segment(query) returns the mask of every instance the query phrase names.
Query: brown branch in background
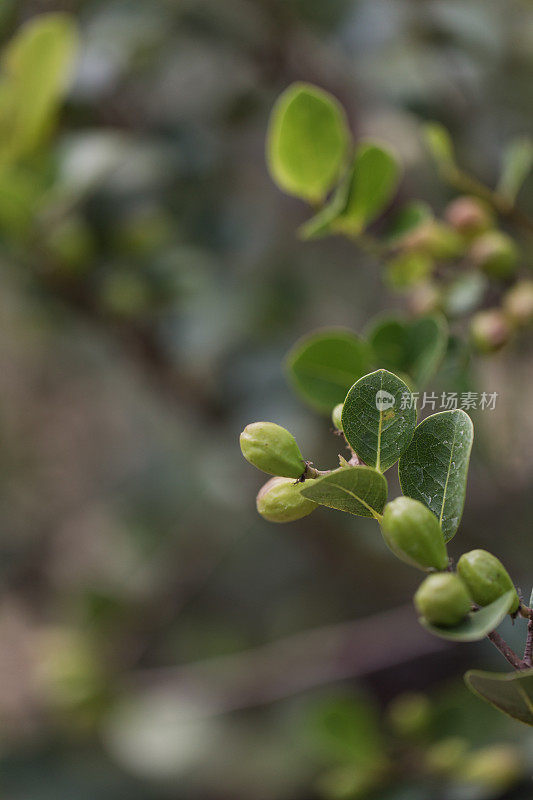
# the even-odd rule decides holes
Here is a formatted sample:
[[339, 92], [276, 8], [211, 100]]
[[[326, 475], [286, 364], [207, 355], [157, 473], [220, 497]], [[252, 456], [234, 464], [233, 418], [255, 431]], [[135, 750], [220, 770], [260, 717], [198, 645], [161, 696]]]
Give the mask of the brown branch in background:
[[215, 714], [272, 702], [314, 688], [350, 678], [361, 678], [385, 669], [401, 666], [423, 657], [443, 652], [450, 647], [448, 643], [430, 636], [419, 626], [410, 603], [391, 610], [380, 613], [352, 622], [343, 623], [289, 636], [269, 644], [234, 655], [222, 656], [175, 668], [157, 668], [134, 672], [129, 678], [136, 688], [144, 689], [161, 687], [208, 701]]
[[526, 643], [524, 653], [523, 660], [528, 667], [533, 666], [532, 660], [533, 650], [533, 618], [530, 618], [528, 622], [528, 626]]

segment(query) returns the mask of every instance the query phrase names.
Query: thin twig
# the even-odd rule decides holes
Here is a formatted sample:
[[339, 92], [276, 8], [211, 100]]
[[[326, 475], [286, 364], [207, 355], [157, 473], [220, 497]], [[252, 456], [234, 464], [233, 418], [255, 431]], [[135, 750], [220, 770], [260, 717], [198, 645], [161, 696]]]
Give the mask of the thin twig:
[[532, 658], [533, 650], [533, 619], [530, 618], [528, 622], [528, 627], [527, 636], [523, 659], [525, 663], [529, 666], [533, 666]]
[[488, 634], [489, 639], [501, 653], [508, 662], [517, 670], [522, 670], [530, 665], [521, 660], [508, 644], [505, 641], [496, 631], [493, 631]]

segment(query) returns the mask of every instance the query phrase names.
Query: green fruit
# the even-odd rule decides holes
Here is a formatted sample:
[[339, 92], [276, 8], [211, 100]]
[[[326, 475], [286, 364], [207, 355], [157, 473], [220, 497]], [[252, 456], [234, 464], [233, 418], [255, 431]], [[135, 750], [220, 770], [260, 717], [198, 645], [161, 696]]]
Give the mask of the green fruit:
[[415, 606], [420, 614], [431, 624], [444, 627], [453, 627], [459, 624], [469, 612], [471, 607], [471, 601], [466, 586], [458, 575], [450, 573], [441, 573], [428, 576], [421, 585], [414, 596]]
[[524, 280], [519, 282], [508, 291], [505, 296], [503, 302], [503, 306], [506, 313], [512, 323], [520, 327], [533, 324], [533, 280]]
[[[462, 555], [457, 564], [457, 572], [467, 587], [473, 600], [480, 606], [485, 607], [510, 590], [514, 588], [513, 582], [503, 564], [493, 554], [481, 549], [477, 549]], [[519, 602], [518, 594], [510, 611], [514, 613], [518, 608]]]
[[518, 264], [519, 252], [514, 240], [509, 236], [501, 231], [488, 231], [476, 239], [470, 250], [469, 255], [473, 263], [491, 277], [499, 279], [505, 279], [513, 275]]
[[505, 315], [499, 309], [490, 309], [475, 314], [471, 321], [470, 328], [470, 333], [472, 341], [476, 348], [482, 353], [488, 354], [496, 352], [505, 346], [510, 340], [512, 336], [512, 329]]
[[291, 478], [276, 477], [269, 480], [260, 490], [257, 496], [256, 503], [259, 514], [268, 521], [280, 523], [294, 521], [306, 516], [316, 509], [318, 504], [304, 497], [300, 492], [301, 484], [295, 484]]
[[272, 422], [256, 422], [246, 426], [240, 436], [240, 444], [242, 452], [247, 461], [259, 469], [269, 474], [297, 479], [304, 473], [306, 465], [296, 441], [292, 434], [284, 428]]
[[471, 196], [463, 196], [455, 199], [448, 205], [445, 211], [445, 220], [459, 233], [468, 238], [479, 235], [489, 229], [493, 225], [494, 219], [493, 215], [489, 207], [481, 199]]
[[343, 407], [343, 403], [339, 403], [339, 404], [335, 406], [332, 412], [332, 421], [334, 426], [337, 430], [342, 431], [342, 422], [341, 420]]
[[451, 259], [461, 254], [464, 249], [463, 240], [451, 226], [432, 220], [420, 225], [402, 240], [403, 249], [412, 252], [422, 252], [436, 259]]
[[445, 570], [448, 564], [448, 559], [444, 537], [436, 516], [424, 505], [419, 501], [406, 497], [398, 497], [385, 507], [381, 524], [382, 533], [389, 548], [403, 561], [424, 570]]

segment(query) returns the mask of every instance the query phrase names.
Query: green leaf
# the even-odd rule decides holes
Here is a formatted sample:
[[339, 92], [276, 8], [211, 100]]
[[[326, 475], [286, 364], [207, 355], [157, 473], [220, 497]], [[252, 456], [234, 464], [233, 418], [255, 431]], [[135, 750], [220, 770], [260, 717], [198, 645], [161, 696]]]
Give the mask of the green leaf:
[[473, 425], [468, 415], [460, 409], [436, 413], [423, 420], [416, 429], [410, 445], [400, 460], [399, 469], [400, 484], [404, 494], [422, 502], [435, 513], [441, 525], [445, 539], [448, 542], [456, 533], [462, 514], [465, 497], [468, 467], [473, 438]]
[[353, 385], [347, 396], [343, 406], [342, 423], [344, 435], [352, 448], [364, 462], [382, 472], [394, 464], [409, 445], [416, 425], [416, 410], [408, 403], [406, 408], [402, 408], [402, 401], [411, 394], [408, 386], [395, 375], [383, 369], [381, 369], [362, 378]]
[[399, 176], [399, 169], [397, 161], [389, 150], [369, 142], [358, 145], [352, 166], [329, 204], [299, 230], [303, 239], [308, 239], [333, 232], [343, 232], [358, 235], [381, 214], [390, 202], [397, 188]]
[[346, 466], [334, 471], [330, 474], [323, 477], [305, 482], [300, 492], [304, 497], [324, 506], [360, 516], [379, 519], [383, 510], [387, 497], [387, 482], [381, 473], [371, 467], [363, 466]]
[[357, 379], [366, 373], [370, 367], [369, 349], [367, 343], [348, 330], [339, 328], [319, 331], [298, 341], [287, 355], [286, 366], [289, 381], [301, 397], [314, 409], [329, 414], [336, 405], [343, 402], [349, 389]]
[[504, 152], [502, 171], [497, 189], [497, 192], [510, 202], [514, 202], [524, 182], [533, 166], [533, 141], [527, 137], [522, 137], [511, 142]]
[[489, 605], [477, 611], [470, 613], [463, 621], [453, 628], [446, 628], [437, 626], [430, 623], [422, 616], [419, 620], [420, 624], [430, 632], [440, 638], [461, 642], [468, 642], [481, 640], [497, 627], [509, 612], [516, 598], [516, 593], [514, 589], [507, 592]]
[[471, 670], [464, 675], [466, 684], [473, 693], [510, 717], [529, 725], [533, 725], [533, 669], [507, 673], [494, 673], [476, 670]]
[[34, 151], [49, 133], [59, 104], [71, 80], [79, 43], [76, 25], [72, 17], [61, 13], [50, 13], [34, 17], [21, 28], [15, 37], [6, 47], [3, 54], [3, 80], [0, 93], [0, 164], [11, 162]]
[[453, 143], [449, 133], [444, 126], [436, 122], [428, 122], [423, 127], [423, 134], [426, 144], [440, 171], [446, 174], [452, 171], [456, 168], [456, 161]]
[[344, 110], [334, 97], [320, 88], [305, 83], [296, 83], [288, 87], [277, 100], [271, 115], [267, 139], [267, 160], [272, 177], [282, 190], [311, 202], [321, 202], [337, 180], [346, 155], [349, 139], [349, 133]]
[[424, 386], [435, 372], [445, 355], [448, 336], [447, 322], [443, 316], [438, 314], [419, 317], [411, 322], [395, 315], [379, 319], [369, 331], [367, 337], [374, 354], [374, 362], [394, 372], [403, 372], [410, 376], [418, 386]]
[[433, 213], [429, 205], [422, 201], [414, 201], [405, 205], [396, 213], [388, 226], [383, 239], [390, 244], [396, 243], [415, 230], [421, 225], [433, 219]]

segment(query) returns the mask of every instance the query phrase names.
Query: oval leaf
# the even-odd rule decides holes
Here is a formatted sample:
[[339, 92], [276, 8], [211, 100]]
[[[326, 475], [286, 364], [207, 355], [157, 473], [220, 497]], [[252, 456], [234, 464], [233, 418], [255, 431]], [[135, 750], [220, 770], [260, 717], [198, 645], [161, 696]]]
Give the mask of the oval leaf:
[[3, 52], [4, 79], [2, 87], [4, 108], [9, 108], [9, 114], [4, 114], [0, 122], [0, 154], [3, 161], [14, 160], [29, 153], [40, 144], [48, 133], [59, 103], [71, 80], [77, 51], [79, 46], [77, 27], [73, 18], [65, 13], [50, 13], [37, 16], [24, 24]]
[[367, 372], [370, 366], [369, 349], [367, 343], [348, 330], [332, 329], [317, 332], [298, 341], [287, 356], [286, 367], [290, 382], [303, 399], [316, 410], [329, 414], [336, 405], [343, 402], [349, 389], [357, 379]]
[[478, 611], [471, 612], [458, 626], [446, 628], [433, 625], [421, 616], [419, 623], [430, 632], [438, 637], [452, 641], [465, 642], [477, 641], [483, 639], [501, 623], [510, 610], [517, 594], [514, 590], [510, 590], [490, 604]]
[[380, 319], [368, 332], [368, 339], [374, 355], [375, 362], [394, 372], [402, 372], [408, 374], [419, 387], [425, 385], [435, 372], [443, 359], [446, 351], [448, 336], [448, 327], [444, 316], [435, 314], [424, 316], [412, 321], [405, 320], [400, 317], [392, 316]]
[[333, 96], [318, 87], [302, 83], [297, 83], [288, 87], [275, 104], [270, 121], [267, 139], [267, 160], [272, 177], [284, 191], [312, 202], [321, 201], [336, 181], [345, 157], [349, 139], [349, 134], [344, 110]]
[[455, 153], [453, 143], [450, 135], [446, 128], [441, 124], [436, 122], [428, 122], [423, 127], [423, 135], [427, 146], [437, 166], [442, 173], [447, 175], [454, 171], [456, 164]]
[[507, 673], [493, 673], [476, 670], [471, 670], [465, 674], [465, 682], [469, 689], [475, 694], [502, 712], [515, 719], [529, 725], [533, 725], [533, 669]]
[[364, 462], [382, 472], [392, 466], [409, 446], [416, 424], [416, 411], [409, 402], [404, 409], [405, 399], [410, 397], [410, 391], [405, 383], [395, 375], [385, 370], [381, 369], [362, 378], [354, 384], [348, 393], [343, 407], [342, 422], [344, 435], [352, 448]]
[[410, 445], [400, 459], [399, 470], [400, 485], [404, 494], [422, 502], [435, 513], [440, 522], [446, 542], [450, 540], [456, 533], [462, 514], [465, 497], [468, 467], [473, 439], [473, 426], [471, 420], [462, 409], [437, 413], [425, 419], [416, 429]]
[[321, 505], [338, 510], [364, 517], [373, 517], [379, 520], [387, 498], [387, 482], [381, 473], [371, 467], [363, 466], [347, 466], [334, 471], [330, 474], [317, 479], [305, 482], [301, 490], [303, 496]]
[[300, 228], [300, 234], [305, 240], [330, 233], [341, 232], [359, 234], [386, 209], [396, 191], [400, 172], [398, 164], [392, 153], [382, 146], [368, 142], [360, 145], [357, 149], [353, 163], [330, 203]]
[[497, 190], [502, 195], [510, 202], [514, 202], [519, 192], [522, 185], [533, 167], [533, 141], [527, 137], [522, 137], [511, 142], [505, 150], [501, 175]]

